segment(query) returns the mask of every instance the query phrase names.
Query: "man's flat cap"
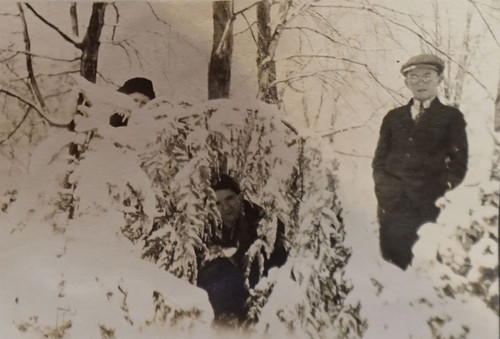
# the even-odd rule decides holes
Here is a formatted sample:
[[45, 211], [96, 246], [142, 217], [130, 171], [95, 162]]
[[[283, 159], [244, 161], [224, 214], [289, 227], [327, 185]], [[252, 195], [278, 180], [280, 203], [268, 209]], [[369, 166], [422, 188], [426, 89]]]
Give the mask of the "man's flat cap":
[[434, 55], [428, 54], [421, 54], [410, 58], [401, 68], [401, 72], [404, 76], [408, 72], [414, 69], [421, 68], [431, 68], [436, 70], [440, 74], [442, 73], [445, 67], [444, 61], [440, 58]]

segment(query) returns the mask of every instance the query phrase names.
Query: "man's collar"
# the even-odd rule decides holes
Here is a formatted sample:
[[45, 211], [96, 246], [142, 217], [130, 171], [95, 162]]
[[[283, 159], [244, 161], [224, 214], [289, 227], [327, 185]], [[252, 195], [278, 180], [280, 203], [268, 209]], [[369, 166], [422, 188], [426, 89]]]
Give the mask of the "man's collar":
[[[433, 105], [440, 103], [440, 102], [437, 96], [433, 97], [424, 101], [423, 103], [424, 109], [426, 109]], [[413, 98], [409, 101], [408, 106], [411, 108], [413, 106], [419, 107], [420, 103], [420, 101], [416, 99]]]

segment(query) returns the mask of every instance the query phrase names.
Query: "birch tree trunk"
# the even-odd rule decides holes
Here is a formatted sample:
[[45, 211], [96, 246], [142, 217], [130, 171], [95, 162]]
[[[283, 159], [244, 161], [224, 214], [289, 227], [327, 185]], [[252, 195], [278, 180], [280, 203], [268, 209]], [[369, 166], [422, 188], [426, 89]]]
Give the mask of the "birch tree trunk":
[[258, 95], [259, 99], [267, 103], [278, 103], [278, 96], [277, 87], [275, 83], [276, 77], [276, 65], [273, 59], [276, 46], [273, 42], [274, 38], [271, 29], [271, 15], [270, 17], [271, 3], [269, 0], [261, 0], [257, 7], [258, 46], [257, 53], [258, 81]]
[[230, 91], [231, 69], [231, 62], [233, 46], [233, 2], [232, 1], [215, 1], [212, 6], [213, 10], [213, 40], [212, 51], [209, 65], [208, 82], [208, 99], [228, 98]]

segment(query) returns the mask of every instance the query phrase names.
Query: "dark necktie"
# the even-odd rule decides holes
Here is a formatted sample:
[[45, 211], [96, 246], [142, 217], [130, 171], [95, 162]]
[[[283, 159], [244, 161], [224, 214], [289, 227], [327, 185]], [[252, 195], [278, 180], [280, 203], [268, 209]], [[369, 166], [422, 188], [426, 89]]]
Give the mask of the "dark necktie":
[[419, 123], [418, 122], [421, 118], [425, 110], [424, 105], [423, 107], [423, 102], [421, 102], [419, 107], [419, 111], [415, 117], [414, 119], [415, 123]]

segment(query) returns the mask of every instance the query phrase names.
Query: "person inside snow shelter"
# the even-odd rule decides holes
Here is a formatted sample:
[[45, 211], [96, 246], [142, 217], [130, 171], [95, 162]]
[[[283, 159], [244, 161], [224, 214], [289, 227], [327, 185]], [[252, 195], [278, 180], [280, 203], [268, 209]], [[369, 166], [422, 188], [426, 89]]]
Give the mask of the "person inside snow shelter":
[[[208, 247], [211, 254], [219, 253], [221, 256], [215, 255], [216, 259], [200, 264], [197, 285], [207, 291], [209, 299], [214, 311], [214, 326], [239, 326], [247, 317], [248, 309], [246, 302], [249, 296], [249, 291], [245, 284], [245, 272], [250, 264], [249, 287], [254, 287], [259, 279], [259, 265], [257, 260], [250, 262], [246, 252], [258, 238], [257, 230], [259, 223], [265, 216], [262, 208], [243, 199], [243, 194], [237, 182], [230, 176], [221, 174], [218, 180], [212, 187], [216, 195], [216, 205], [222, 219], [222, 232], [218, 235], [214, 235], [208, 242]], [[264, 260], [263, 274], [266, 276], [270, 268], [282, 266], [286, 262], [288, 255], [284, 226], [282, 222], [278, 220], [276, 237], [273, 250], [270, 256]], [[227, 250], [233, 248], [232, 254]]]
[[[134, 102], [137, 108], [141, 108], [147, 103], [155, 98], [152, 81], [146, 78], [136, 77], [128, 80], [116, 91], [129, 95]], [[120, 127], [127, 126], [130, 112], [126, 111], [120, 111], [112, 114], [109, 119], [109, 124], [114, 127]], [[72, 142], [69, 146], [69, 154], [78, 158], [83, 150], [84, 146]], [[72, 119], [67, 128], [70, 131], [75, 131], [75, 119]], [[81, 102], [83, 106], [91, 106], [91, 103], [84, 101], [82, 95], [79, 99], [79, 105]], [[87, 142], [92, 138], [92, 133], [89, 134]], [[83, 113], [77, 111], [77, 114], [83, 115]]]
[[418, 237], [417, 232], [420, 226], [427, 222], [436, 222], [440, 210], [435, 204], [437, 199], [461, 183], [467, 171], [468, 145], [465, 128], [466, 124], [462, 113], [456, 108], [442, 104], [437, 97], [438, 87], [443, 79], [444, 61], [437, 56], [428, 54], [421, 54], [411, 58], [402, 66], [401, 71], [405, 78], [405, 83], [414, 96], [407, 104], [389, 111], [383, 120], [372, 166], [376, 197], [378, 202], [378, 218], [380, 226], [380, 245], [383, 258], [405, 270], [413, 259], [412, 248]]
[[[155, 93], [153, 87], [152, 81], [146, 78], [136, 77], [137, 78], [132, 78], [126, 81], [123, 86], [116, 91], [129, 95], [131, 97], [137, 106], [137, 108], [141, 108], [147, 103], [155, 98]], [[112, 115], [109, 120], [110, 125], [114, 127], [122, 127], [128, 125], [128, 116], [123, 112], [117, 112]]]

